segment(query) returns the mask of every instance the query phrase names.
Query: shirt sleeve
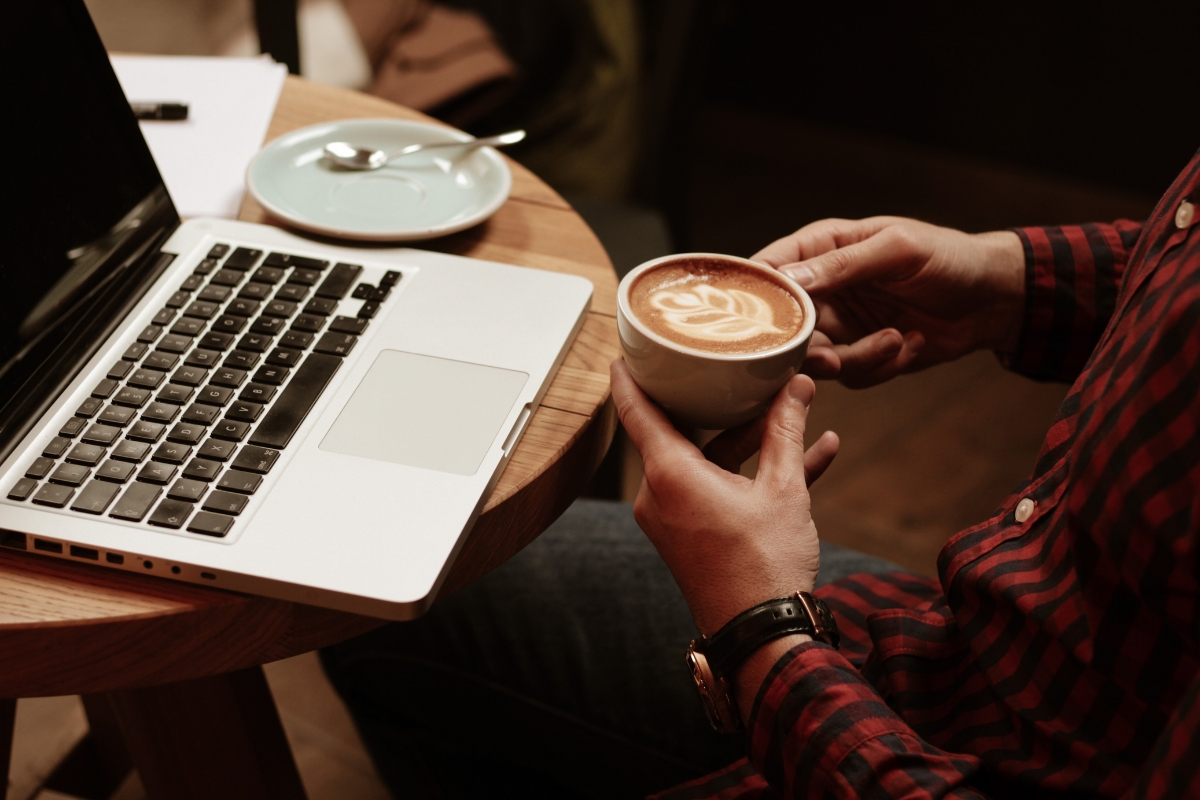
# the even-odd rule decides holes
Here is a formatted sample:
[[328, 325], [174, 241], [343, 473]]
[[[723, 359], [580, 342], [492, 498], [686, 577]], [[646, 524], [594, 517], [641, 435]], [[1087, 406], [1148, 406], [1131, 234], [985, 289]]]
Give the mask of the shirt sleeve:
[[1036, 379], [1074, 381], [1096, 345], [1114, 310], [1123, 274], [1133, 248], [1142, 230], [1142, 223], [1122, 220], [1113, 223], [1013, 229], [1022, 241], [1026, 265], [1026, 298], [1024, 323], [1017, 353], [1000, 358], [1006, 367]]
[[1138, 800], [1177, 800], [1200, 797], [1200, 677], [1191, 684], [1143, 766], [1138, 781], [1129, 796]]
[[922, 740], [884, 701], [851, 664], [833, 648], [815, 641], [795, 646], [772, 668], [756, 700], [748, 728], [750, 763], [782, 798], [984, 798], [970, 783], [981, 767], [977, 758], [947, 753]]

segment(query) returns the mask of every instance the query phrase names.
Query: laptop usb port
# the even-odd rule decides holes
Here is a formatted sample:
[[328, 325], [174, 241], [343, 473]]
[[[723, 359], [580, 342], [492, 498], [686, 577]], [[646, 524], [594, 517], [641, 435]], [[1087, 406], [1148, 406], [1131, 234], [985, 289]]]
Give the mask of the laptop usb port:
[[106, 562], [114, 564], [124, 564], [124, 555], [109, 552], [105, 554]]
[[27, 550], [27, 538], [25, 534], [12, 531], [0, 531], [0, 547], [23, 550]]
[[61, 554], [63, 551], [63, 547], [61, 543], [53, 542], [37, 538], [34, 538], [34, 549], [36, 550]]
[[96, 549], [72, 545], [69, 551], [72, 557], [94, 560], [99, 560], [99, 553]]

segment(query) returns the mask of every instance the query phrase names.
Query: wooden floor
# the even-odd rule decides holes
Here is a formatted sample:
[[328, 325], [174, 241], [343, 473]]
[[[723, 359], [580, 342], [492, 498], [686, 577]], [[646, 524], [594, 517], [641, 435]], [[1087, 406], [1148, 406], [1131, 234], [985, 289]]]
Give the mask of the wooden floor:
[[[936, 555], [949, 535], [983, 518], [1028, 472], [1066, 386], [1031, 382], [1001, 369], [990, 354], [981, 354], [861, 392], [821, 383], [809, 425], [814, 437], [827, 428], [840, 433], [842, 454], [813, 491], [813, 513], [822, 538], [872, 553], [919, 572], [934, 575]], [[682, 248], [746, 255], [807, 222], [826, 216], [858, 217], [884, 213], [907, 215], [976, 232], [1022, 224], [1070, 222], [1144, 216], [1152, 205], [1150, 198], [1134, 197], [901, 144], [728, 109], [706, 107], [701, 114]], [[343, 708], [311, 655], [268, 666], [268, 675], [311, 800], [387, 798]], [[38, 788], [54, 765], [84, 733], [86, 724], [76, 697], [21, 701], [9, 798], [51, 800], [64, 797]], [[626, 449], [622, 493], [629, 499], [640, 478], [636, 454]], [[135, 800], [144, 796], [135, 775], [113, 797]]]

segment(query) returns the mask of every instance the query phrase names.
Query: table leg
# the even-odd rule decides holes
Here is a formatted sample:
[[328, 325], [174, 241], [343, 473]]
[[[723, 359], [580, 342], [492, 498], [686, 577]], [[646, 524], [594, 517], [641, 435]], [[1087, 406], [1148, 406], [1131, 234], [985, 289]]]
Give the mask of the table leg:
[[2, 786], [7, 787], [8, 782], [13, 741], [13, 735], [17, 699], [0, 699], [0, 776], [3, 780]]
[[305, 800], [305, 793], [262, 668], [254, 668], [196, 680], [109, 693], [131, 755], [150, 800]]

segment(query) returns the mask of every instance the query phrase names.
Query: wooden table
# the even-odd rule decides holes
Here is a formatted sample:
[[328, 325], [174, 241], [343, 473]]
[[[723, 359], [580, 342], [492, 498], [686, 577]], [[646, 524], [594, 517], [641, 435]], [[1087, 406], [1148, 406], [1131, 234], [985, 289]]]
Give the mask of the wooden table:
[[[260, 665], [341, 641], [383, 624], [379, 620], [283, 601], [242, 595], [31, 555], [0, 551], [0, 699], [83, 693], [94, 731], [118, 720], [133, 761], [151, 798], [300, 798], [303, 791]], [[615, 318], [616, 277], [601, 243], [561, 197], [522, 166], [510, 161], [515, 183], [509, 201], [487, 222], [463, 232], [421, 245], [431, 249], [586, 277], [596, 286], [588, 318], [451, 571], [443, 591], [450, 592], [488, 573], [533, 540], [573, 501], [595, 469], [611, 441], [616, 419], [609, 392], [608, 365], [618, 352]], [[305, 125], [342, 118], [384, 117], [430, 121], [422, 115], [376, 98], [287, 77], [268, 135], [268, 140]], [[14, 700], [0, 700], [0, 766], [7, 772]], [[243, 220], [270, 222], [261, 208], [247, 198], [240, 215]]]

